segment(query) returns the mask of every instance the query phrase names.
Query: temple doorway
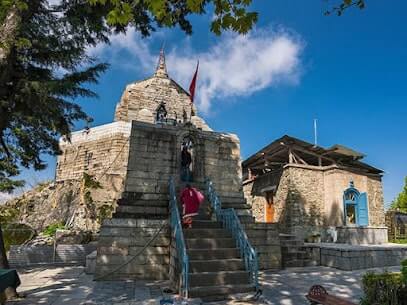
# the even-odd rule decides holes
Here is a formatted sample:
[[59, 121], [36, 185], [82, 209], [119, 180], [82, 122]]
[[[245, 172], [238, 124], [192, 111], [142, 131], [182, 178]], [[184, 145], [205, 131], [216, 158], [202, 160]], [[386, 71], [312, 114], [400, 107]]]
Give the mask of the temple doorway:
[[275, 208], [273, 198], [273, 193], [272, 191], [268, 191], [267, 193], [266, 191], [266, 195], [265, 214], [265, 222], [268, 223], [274, 222], [275, 214]]
[[186, 136], [182, 141], [181, 148], [181, 181], [188, 182], [192, 182], [193, 180], [194, 164], [193, 159], [194, 161], [194, 147], [193, 142], [190, 136]]

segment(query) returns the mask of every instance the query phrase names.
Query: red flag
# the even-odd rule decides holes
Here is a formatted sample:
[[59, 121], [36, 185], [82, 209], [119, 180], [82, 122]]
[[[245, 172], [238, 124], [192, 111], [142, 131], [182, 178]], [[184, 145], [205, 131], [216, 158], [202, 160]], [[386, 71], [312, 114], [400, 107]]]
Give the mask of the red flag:
[[195, 102], [194, 101], [194, 98], [196, 86], [197, 76], [199, 66], [199, 62], [198, 60], [196, 70], [193, 77], [189, 88], [191, 103]]

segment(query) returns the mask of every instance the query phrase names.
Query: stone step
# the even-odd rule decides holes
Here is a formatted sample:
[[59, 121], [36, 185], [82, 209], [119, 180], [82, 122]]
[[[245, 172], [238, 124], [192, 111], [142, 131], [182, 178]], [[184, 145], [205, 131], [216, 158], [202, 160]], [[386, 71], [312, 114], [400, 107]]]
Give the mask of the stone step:
[[211, 260], [220, 259], [218, 260], [225, 259], [240, 258], [240, 250], [237, 248], [219, 248], [215, 249], [189, 249], [187, 250], [188, 254], [190, 260], [202, 260], [206, 259]]
[[149, 214], [131, 213], [115, 212], [112, 218], [117, 219], [124, 219], [122, 218], [129, 219], [140, 219], [159, 220], [163, 220], [168, 218], [168, 215], [162, 214]]
[[187, 248], [194, 249], [209, 249], [228, 248], [234, 248], [236, 247], [236, 243], [234, 239], [232, 238], [187, 238], [186, 240], [186, 244]]
[[303, 247], [282, 247], [281, 252], [285, 254], [302, 253], [307, 253], [304, 249], [303, 251]]
[[235, 196], [224, 196], [220, 195], [219, 198], [220, 199], [222, 203], [227, 203], [225, 202], [232, 203], [239, 203], [243, 202], [246, 203], [247, 201], [243, 194], [241, 193], [236, 193]]
[[226, 208], [243, 209], [251, 209], [251, 205], [244, 203], [223, 203], [222, 201], [222, 208]]
[[155, 193], [143, 192], [145, 193], [137, 192], [125, 192], [122, 194], [122, 198], [130, 201], [137, 200], [149, 200], [147, 201], [154, 200], [165, 200], [168, 202], [169, 197], [168, 194], [159, 193]]
[[282, 233], [279, 234], [280, 240], [289, 240], [296, 239], [296, 236], [294, 235]]
[[246, 224], [253, 223], [255, 222], [255, 218], [253, 216], [249, 215], [240, 215], [238, 214], [239, 219], [242, 224]]
[[284, 247], [292, 247], [296, 246], [300, 247], [304, 245], [304, 242], [300, 240], [280, 240], [281, 246]]
[[147, 206], [143, 206], [123, 205], [119, 205], [116, 210], [116, 213], [137, 214], [137, 215], [141, 214], [150, 215], [168, 215], [168, 207]]
[[208, 302], [219, 301], [227, 299], [227, 296], [231, 294], [251, 292], [255, 289], [252, 285], [245, 284], [243, 285], [231, 285], [213, 286], [209, 286], [194, 287], [190, 288], [189, 293], [190, 297], [195, 298], [201, 298], [203, 302]]
[[[126, 227], [114, 227], [102, 226], [100, 230], [99, 237], [103, 236], [114, 237], [114, 236], [119, 237], [150, 237], [154, 236], [157, 232], [159, 228], [148, 228]], [[170, 228], [166, 227], [161, 230], [158, 234], [161, 235], [170, 234]]]
[[184, 229], [184, 236], [187, 238], [230, 238], [232, 237], [231, 233], [227, 230], [226, 229], [210, 228], [204, 229], [196, 228], [193, 228], [189, 229]]
[[163, 224], [167, 226], [168, 228], [169, 224], [169, 223], [168, 219], [163, 220], [151, 219], [144, 219], [146, 218], [139, 219], [135, 219], [131, 217], [130, 218], [122, 217], [123, 218], [119, 218], [105, 219], [103, 222], [103, 226], [110, 227], [129, 227], [134, 228], [132, 227], [141, 228], [158, 228], [162, 226]]
[[231, 285], [248, 284], [249, 282], [249, 272], [245, 271], [221, 271], [217, 272], [210, 272], [190, 273], [189, 276], [190, 283], [190, 287], [213, 286]]
[[310, 259], [310, 257], [308, 253], [304, 252], [294, 252], [290, 253], [282, 253], [282, 254], [284, 261], [299, 260], [305, 260]]
[[168, 208], [169, 204], [169, 201], [167, 200], [137, 200], [123, 199], [119, 199], [118, 201], [118, 205], [121, 206], [121, 205], [138, 206], [144, 206], [148, 207], [152, 206], [157, 207], [164, 207]]
[[231, 271], [245, 270], [245, 266], [243, 260], [239, 258], [234, 258], [232, 259], [228, 259], [218, 260], [220, 259], [210, 260], [205, 259], [203, 260], [190, 260], [190, 273], [208, 272]]
[[314, 266], [315, 261], [314, 261], [310, 259], [292, 259], [294, 260], [284, 261], [283, 264], [284, 268], [299, 267], [305, 267]]
[[192, 226], [194, 228], [222, 228], [222, 224], [220, 222], [209, 220], [195, 220], [194, 218]]

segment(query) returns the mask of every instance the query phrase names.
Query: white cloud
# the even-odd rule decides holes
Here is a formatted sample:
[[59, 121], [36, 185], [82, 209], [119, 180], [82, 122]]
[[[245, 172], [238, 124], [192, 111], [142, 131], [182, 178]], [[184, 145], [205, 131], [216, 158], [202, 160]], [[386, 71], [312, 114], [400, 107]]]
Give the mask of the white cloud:
[[[301, 55], [303, 47], [303, 43], [297, 35], [283, 30], [274, 31], [270, 29], [257, 29], [246, 35], [226, 34], [222, 36], [206, 50], [195, 50], [191, 44], [190, 39], [186, 38], [176, 47], [167, 46], [167, 66], [170, 76], [182, 85], [187, 88], [195, 70], [196, 62], [199, 58], [200, 64], [196, 96], [198, 107], [205, 113], [209, 112], [213, 103], [217, 101], [250, 95], [265, 88], [285, 83], [292, 84], [297, 84], [301, 73]], [[158, 50], [151, 51], [152, 39], [142, 39], [135, 31], [130, 31], [125, 35], [118, 35], [114, 36], [110, 47], [100, 46], [91, 50], [91, 54], [105, 56], [114, 65], [121, 65], [128, 68], [134, 68], [143, 73], [152, 73], [157, 61]]]

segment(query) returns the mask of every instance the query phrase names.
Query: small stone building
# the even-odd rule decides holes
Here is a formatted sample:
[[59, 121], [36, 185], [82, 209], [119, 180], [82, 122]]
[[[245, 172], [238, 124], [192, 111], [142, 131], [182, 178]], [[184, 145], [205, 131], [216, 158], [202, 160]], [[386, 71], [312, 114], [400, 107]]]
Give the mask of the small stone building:
[[355, 243], [363, 241], [370, 243], [380, 243], [388, 241], [384, 227], [385, 223], [382, 182], [382, 171], [361, 161], [365, 155], [341, 145], [335, 145], [329, 148], [323, 148], [290, 136], [284, 135], [253, 155], [243, 162], [243, 185], [245, 196], [252, 208], [257, 221], [262, 222], [275, 222], [279, 224], [281, 232], [292, 233], [305, 238], [321, 234], [323, 239], [330, 237], [325, 234], [328, 227], [336, 227], [339, 241], [347, 242], [351, 239], [350, 234], [356, 239]]

